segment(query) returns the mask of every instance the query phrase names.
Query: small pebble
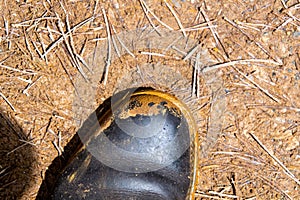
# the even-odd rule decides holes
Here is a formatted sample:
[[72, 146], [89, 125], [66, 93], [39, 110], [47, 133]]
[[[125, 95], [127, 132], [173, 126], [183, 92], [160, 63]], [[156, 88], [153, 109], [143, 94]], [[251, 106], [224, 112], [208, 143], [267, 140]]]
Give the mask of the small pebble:
[[300, 31], [295, 31], [293, 34], [294, 37], [300, 37]]
[[295, 80], [298, 80], [296, 81], [300, 80], [300, 72], [298, 73], [296, 73], [295, 76]]

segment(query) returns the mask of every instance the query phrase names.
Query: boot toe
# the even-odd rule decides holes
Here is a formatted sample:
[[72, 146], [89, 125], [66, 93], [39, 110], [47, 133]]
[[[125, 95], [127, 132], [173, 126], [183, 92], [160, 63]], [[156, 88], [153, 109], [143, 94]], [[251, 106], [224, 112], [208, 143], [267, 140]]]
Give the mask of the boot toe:
[[191, 198], [195, 184], [195, 161], [192, 143], [197, 134], [192, 115], [188, 108], [181, 101], [169, 94], [155, 90], [142, 88], [134, 91], [128, 96], [128, 91], [118, 94], [110, 99], [111, 109], [103, 109], [97, 113], [96, 120], [88, 120], [83, 126], [79, 134], [85, 146], [81, 149], [67, 166], [57, 181], [51, 199], [108, 199], [171, 200]]

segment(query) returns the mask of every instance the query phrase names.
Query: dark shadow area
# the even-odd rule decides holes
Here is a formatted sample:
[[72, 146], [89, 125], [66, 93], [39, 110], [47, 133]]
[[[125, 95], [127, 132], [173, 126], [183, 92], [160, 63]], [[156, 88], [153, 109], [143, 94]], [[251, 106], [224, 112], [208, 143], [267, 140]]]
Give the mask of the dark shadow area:
[[[63, 172], [72, 160], [73, 161], [79, 151], [83, 147], [83, 143], [82, 142], [83, 138], [80, 138], [78, 134], [75, 134], [71, 140], [64, 148], [62, 155], [55, 158], [52, 163], [48, 168], [45, 175], [45, 179], [43, 181], [41, 185], [38, 193], [36, 199], [39, 200], [51, 199], [51, 197], [53, 194], [55, 185], [59, 177]], [[83, 126], [80, 129], [80, 131], [85, 131], [82, 129], [89, 129], [92, 125], [96, 116], [95, 114], [96, 112], [98, 116], [110, 109], [111, 98], [110, 98], [103, 102], [105, 103], [100, 105], [92, 115], [85, 121]], [[87, 135], [87, 137], [91, 137], [89, 136]], [[86, 131], [89, 132], [88, 130]], [[84, 138], [87, 139], [89, 138]]]
[[55, 158], [52, 163], [48, 168], [45, 175], [45, 179], [43, 181], [41, 185], [38, 193], [36, 199], [44, 200], [45, 199], [52, 199], [50, 198], [53, 193], [54, 188], [57, 180], [65, 168], [68, 164], [68, 163], [72, 161], [75, 153], [83, 146], [81, 141], [78, 135], [76, 134], [71, 140], [65, 148], [63, 154], [60, 156]]
[[29, 191], [35, 181], [34, 178], [34, 168], [33, 166], [36, 161], [35, 147], [30, 144], [30, 139], [28, 135], [24, 133], [22, 129], [11, 115], [0, 108], [0, 175], [0, 199], [29, 199], [31, 195]]

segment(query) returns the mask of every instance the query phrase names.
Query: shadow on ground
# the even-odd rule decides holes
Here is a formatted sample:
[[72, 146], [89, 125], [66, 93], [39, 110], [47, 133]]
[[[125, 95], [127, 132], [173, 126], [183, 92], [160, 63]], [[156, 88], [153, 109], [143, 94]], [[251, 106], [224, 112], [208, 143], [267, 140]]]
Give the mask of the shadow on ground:
[[34, 169], [33, 165], [36, 164], [35, 148], [30, 142], [30, 136], [24, 133], [22, 129], [18, 124], [15, 119], [2, 109], [0, 107], [0, 174], [0, 199], [26, 199], [30, 198], [23, 195], [24, 192], [30, 189], [35, 181], [32, 169]]
[[[75, 134], [71, 140], [64, 148], [62, 155], [55, 158], [52, 163], [48, 168], [45, 174], [45, 177], [41, 185], [36, 198], [37, 200], [41, 200], [50, 199], [53, 194], [54, 188], [58, 178], [64, 170], [77, 154], [76, 154], [83, 146], [82, 140], [84, 140], [84, 138], [80, 138], [78, 134]], [[109, 107], [110, 109], [110, 103], [111, 99], [109, 98], [102, 104], [96, 109], [95, 113], [100, 113], [106, 112]], [[95, 115], [91, 115], [85, 122], [85, 126], [81, 127], [81, 130], [81, 131], [85, 131], [83, 129], [87, 129], [87, 133], [89, 128], [93, 125], [94, 121], [90, 119], [94, 119]]]
[[51, 199], [51, 195], [53, 194], [54, 187], [58, 177], [62, 173], [64, 169], [72, 159], [74, 155], [74, 152], [78, 152], [78, 148], [82, 147], [82, 144], [80, 139], [78, 135], [76, 134], [71, 140], [65, 148], [63, 154], [60, 156], [55, 158], [51, 165], [49, 166], [47, 172], [46, 170], [45, 178], [42, 183], [36, 198], [38, 200], [42, 200]]

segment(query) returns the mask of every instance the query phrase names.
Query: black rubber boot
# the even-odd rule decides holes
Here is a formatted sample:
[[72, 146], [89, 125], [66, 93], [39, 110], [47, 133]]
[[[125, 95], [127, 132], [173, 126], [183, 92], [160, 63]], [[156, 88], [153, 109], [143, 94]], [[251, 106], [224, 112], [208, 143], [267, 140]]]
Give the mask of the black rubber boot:
[[124, 91], [112, 97], [109, 104], [97, 111], [96, 118], [90, 117], [84, 124], [78, 134], [85, 145], [77, 151], [57, 181], [53, 190], [50, 195], [50, 199], [91, 199], [108, 200], [117, 199], [140, 200], [173, 200], [193, 199], [196, 170], [194, 138], [197, 134], [192, 116], [187, 107], [173, 96], [159, 91], [146, 88]]

